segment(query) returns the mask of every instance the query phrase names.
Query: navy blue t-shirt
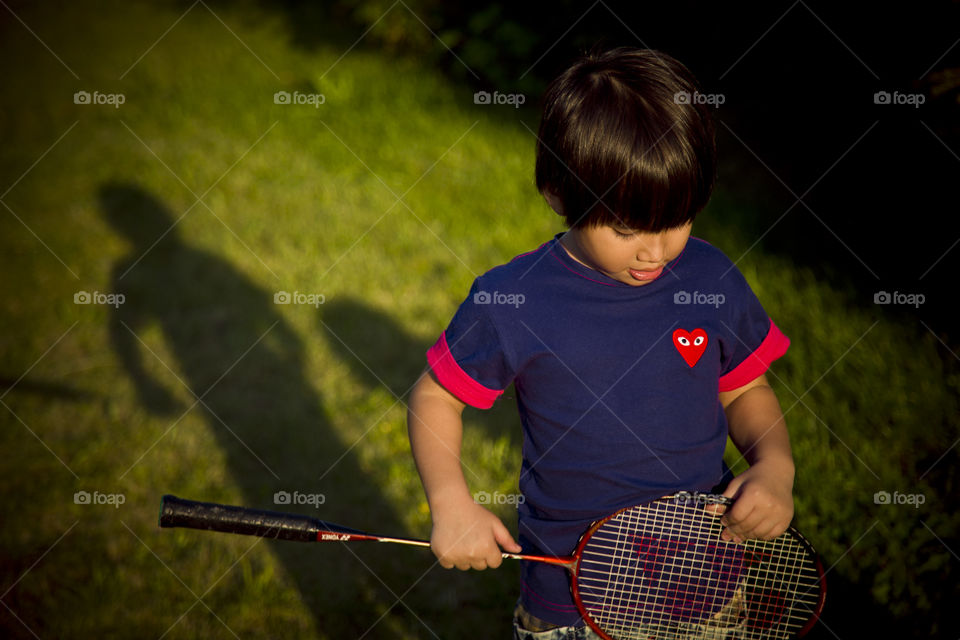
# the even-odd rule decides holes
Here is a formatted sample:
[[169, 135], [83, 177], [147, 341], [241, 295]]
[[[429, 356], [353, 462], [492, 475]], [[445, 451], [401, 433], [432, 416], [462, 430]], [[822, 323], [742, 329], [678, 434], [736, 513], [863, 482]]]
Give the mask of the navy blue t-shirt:
[[[786, 351], [790, 341], [775, 327], [741, 274], [726, 256], [703, 240], [691, 237], [682, 253], [666, 266], [660, 277], [647, 285], [631, 287], [574, 261], [559, 242], [560, 234], [544, 245], [478, 277], [446, 330], [426, 355], [439, 382], [465, 404], [487, 409], [513, 382], [524, 434], [519, 488], [525, 498], [519, 510], [519, 541], [527, 554], [570, 555], [589, 524], [618, 510], [682, 490], [711, 490], [721, 479], [728, 424], [717, 392], [735, 389], [755, 379]], [[530, 614], [563, 627], [581, 623], [565, 568], [524, 561], [521, 599]]]

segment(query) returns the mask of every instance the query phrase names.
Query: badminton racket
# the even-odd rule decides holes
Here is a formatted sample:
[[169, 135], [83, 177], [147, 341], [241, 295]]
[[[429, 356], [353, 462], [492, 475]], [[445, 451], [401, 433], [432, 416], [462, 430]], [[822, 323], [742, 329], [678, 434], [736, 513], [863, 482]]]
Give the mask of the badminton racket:
[[[814, 625], [823, 607], [826, 590], [822, 564], [810, 543], [792, 527], [774, 540], [749, 540], [739, 543], [721, 540], [720, 514], [733, 502], [724, 496], [691, 492], [680, 492], [644, 504], [622, 509], [588, 527], [571, 556], [551, 556], [503, 553], [504, 558], [546, 563], [566, 568], [570, 575], [571, 592], [584, 621], [605, 640], [741, 639], [746, 640], [786, 639], [802, 636]], [[308, 516], [186, 500], [166, 494], [161, 501], [160, 527], [183, 527], [304, 542], [338, 542], [373, 541], [429, 547], [429, 541], [371, 534]]]

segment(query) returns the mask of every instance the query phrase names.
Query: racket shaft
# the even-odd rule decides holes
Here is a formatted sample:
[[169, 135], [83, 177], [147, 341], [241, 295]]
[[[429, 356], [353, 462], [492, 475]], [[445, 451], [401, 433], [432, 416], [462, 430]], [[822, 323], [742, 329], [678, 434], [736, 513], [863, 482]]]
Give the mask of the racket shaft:
[[[165, 528], [180, 527], [303, 542], [334, 541], [344, 542], [359, 541], [376, 541], [423, 547], [431, 547], [428, 540], [374, 535], [308, 516], [183, 499], [172, 495], [163, 495], [158, 525]], [[576, 558], [502, 553], [503, 558], [541, 562], [563, 566], [573, 571]]]

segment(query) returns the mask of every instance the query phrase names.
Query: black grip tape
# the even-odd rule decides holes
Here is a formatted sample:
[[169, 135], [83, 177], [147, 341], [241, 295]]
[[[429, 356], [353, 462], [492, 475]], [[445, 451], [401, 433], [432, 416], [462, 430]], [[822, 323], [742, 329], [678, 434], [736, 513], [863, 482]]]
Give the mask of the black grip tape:
[[159, 520], [159, 527], [182, 527], [303, 542], [316, 542], [319, 531], [327, 531], [339, 533], [363, 533], [331, 524], [305, 515], [284, 513], [182, 499], [172, 495], [163, 495]]

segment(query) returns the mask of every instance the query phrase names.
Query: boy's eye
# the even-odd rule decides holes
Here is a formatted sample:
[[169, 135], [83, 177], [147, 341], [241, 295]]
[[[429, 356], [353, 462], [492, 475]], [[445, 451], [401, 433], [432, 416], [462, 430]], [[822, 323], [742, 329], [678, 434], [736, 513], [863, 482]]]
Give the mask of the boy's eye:
[[614, 227], [613, 230], [616, 236], [623, 239], [633, 238], [635, 234], [632, 232], [622, 232]]

